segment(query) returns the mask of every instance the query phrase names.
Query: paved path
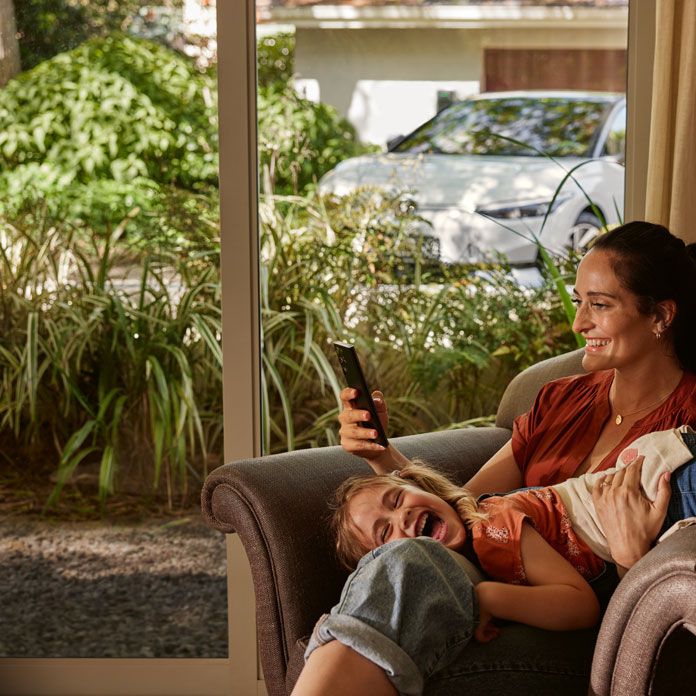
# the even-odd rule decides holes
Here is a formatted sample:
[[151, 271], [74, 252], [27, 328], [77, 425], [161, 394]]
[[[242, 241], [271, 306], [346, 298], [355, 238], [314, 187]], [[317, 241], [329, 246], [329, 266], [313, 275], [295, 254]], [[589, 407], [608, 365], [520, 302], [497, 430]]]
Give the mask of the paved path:
[[0, 657], [227, 657], [226, 561], [224, 535], [208, 529], [196, 518], [174, 523], [152, 522], [128, 526], [99, 523], [56, 523], [10, 518], [0, 523]]

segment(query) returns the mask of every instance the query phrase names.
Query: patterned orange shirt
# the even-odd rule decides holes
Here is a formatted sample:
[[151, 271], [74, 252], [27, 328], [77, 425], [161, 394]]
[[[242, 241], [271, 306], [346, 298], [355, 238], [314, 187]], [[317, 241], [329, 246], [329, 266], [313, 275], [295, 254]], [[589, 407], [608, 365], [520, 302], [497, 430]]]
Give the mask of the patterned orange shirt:
[[588, 581], [600, 574], [605, 564], [575, 533], [564, 504], [554, 489], [549, 487], [487, 498], [481, 501], [478, 509], [489, 514], [488, 519], [471, 526], [472, 544], [482, 570], [492, 579], [515, 584], [528, 584], [520, 547], [522, 528], [526, 521]]

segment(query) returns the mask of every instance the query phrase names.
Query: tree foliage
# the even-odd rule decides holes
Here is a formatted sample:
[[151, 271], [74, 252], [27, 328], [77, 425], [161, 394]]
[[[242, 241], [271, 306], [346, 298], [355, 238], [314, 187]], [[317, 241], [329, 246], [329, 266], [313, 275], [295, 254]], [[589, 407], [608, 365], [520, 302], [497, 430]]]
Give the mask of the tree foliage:
[[273, 191], [278, 194], [304, 192], [325, 173], [336, 166], [343, 159], [363, 153], [369, 149], [359, 143], [353, 126], [330, 105], [310, 101], [299, 96], [291, 85], [286, 86], [274, 81], [269, 87], [260, 87], [258, 95], [258, 113], [259, 133], [258, 144], [260, 171], [268, 170]]
[[371, 150], [359, 142], [354, 127], [330, 105], [311, 101], [298, 95], [293, 82], [295, 38], [293, 34], [281, 32], [260, 39], [257, 48], [258, 84], [258, 149], [260, 170], [268, 172], [272, 190], [279, 195], [307, 192], [321, 176], [343, 160]]
[[[197, 71], [189, 59], [158, 44], [117, 34], [91, 40], [71, 51], [54, 57], [13, 79], [0, 94], [0, 212], [13, 217], [42, 207], [54, 221], [74, 221], [107, 232], [135, 209], [139, 211], [129, 225], [129, 234], [138, 234], [148, 243], [155, 236], [186, 247], [185, 238], [203, 237], [210, 244], [212, 228], [204, 221], [216, 216], [218, 157], [216, 86], [212, 78]], [[190, 210], [198, 209], [204, 217], [202, 224], [191, 220]]]
[[29, 69], [41, 62], [63, 52], [71, 50], [90, 38], [97, 36], [104, 36], [112, 31], [125, 29], [128, 19], [142, 7], [148, 5], [181, 5], [181, 0], [93, 0], [16, 0], [15, 10], [21, 57], [23, 70]]
[[215, 183], [217, 179], [217, 123], [214, 85], [207, 76], [199, 74], [186, 59], [160, 45], [116, 34], [103, 39], [92, 39], [73, 51], [59, 55], [18, 76], [0, 94], [0, 165], [3, 171], [21, 172], [21, 168], [36, 163], [50, 165], [45, 172], [51, 182], [60, 176], [60, 184], [103, 178], [127, 181], [139, 176], [192, 189], [202, 183]]
[[[130, 465], [142, 466], [152, 490], [186, 492], [188, 478], [205, 476], [207, 456], [221, 449], [220, 312], [216, 86], [212, 75], [201, 74], [189, 59], [160, 45], [117, 33], [95, 38], [43, 62], [10, 82], [0, 94], [0, 438], [12, 446], [3, 453], [12, 462], [31, 461], [32, 447], [43, 446], [59, 477], [54, 499], [79, 466], [98, 464], [101, 500], [116, 488]], [[398, 196], [363, 189], [343, 198], [321, 197], [312, 191], [314, 181], [342, 159], [363, 152], [353, 129], [332, 107], [303, 99], [294, 92], [292, 41], [288, 36], [263, 40], [259, 57], [259, 150], [264, 192], [260, 207], [265, 447], [274, 451], [335, 441], [338, 382], [331, 361], [330, 338], [353, 338], [379, 368], [380, 385], [393, 394], [393, 434], [416, 432], [491, 413], [509, 376], [527, 364], [568, 347], [568, 331], [554, 290], [525, 291], [511, 281], [505, 269], [428, 268], [414, 233], [420, 223], [410, 202]], [[54, 6], [76, 12], [112, 4], [55, 0]], [[52, 7], [51, 1], [28, 0], [33, 6]]]
[[294, 33], [280, 32], [259, 39], [257, 45], [257, 73], [259, 86], [263, 88], [268, 87], [275, 83], [287, 84], [294, 74], [294, 60], [295, 40]]

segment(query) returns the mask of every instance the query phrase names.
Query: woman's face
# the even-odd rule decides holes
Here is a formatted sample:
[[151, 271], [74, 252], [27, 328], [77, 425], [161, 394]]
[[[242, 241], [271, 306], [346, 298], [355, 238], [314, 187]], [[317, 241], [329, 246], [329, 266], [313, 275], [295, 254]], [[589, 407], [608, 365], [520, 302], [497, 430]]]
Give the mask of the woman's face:
[[436, 540], [453, 550], [460, 549], [466, 538], [466, 528], [456, 511], [442, 499], [415, 486], [386, 483], [361, 490], [348, 502], [348, 512], [361, 543], [370, 550], [396, 539], [426, 536]]
[[637, 297], [622, 286], [612, 267], [610, 254], [599, 250], [588, 252], [579, 265], [574, 292], [574, 301], [577, 311], [572, 330], [585, 337], [586, 343], [583, 366], [587, 371], [632, 367], [651, 356], [660, 346], [655, 336], [659, 323], [656, 315], [643, 315], [638, 310]]

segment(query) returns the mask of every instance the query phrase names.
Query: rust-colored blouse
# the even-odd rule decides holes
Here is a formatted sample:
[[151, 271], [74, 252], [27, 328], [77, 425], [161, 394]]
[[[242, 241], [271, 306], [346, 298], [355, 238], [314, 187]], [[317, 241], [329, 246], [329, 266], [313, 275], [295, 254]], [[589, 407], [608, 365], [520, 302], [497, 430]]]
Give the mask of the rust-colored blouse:
[[[530, 411], [518, 417], [513, 424], [512, 446], [515, 459], [522, 473], [524, 486], [546, 486], [561, 482], [572, 476], [578, 467], [588, 456], [597, 440], [604, 424], [610, 416], [609, 391], [615, 372], [608, 370], [555, 380], [542, 387]], [[614, 450], [605, 457], [596, 470], [603, 470], [615, 465], [618, 454], [631, 442], [643, 434], [675, 427], [686, 424], [696, 427], [696, 375], [685, 371], [683, 377], [670, 397], [651, 413], [634, 423]]]

